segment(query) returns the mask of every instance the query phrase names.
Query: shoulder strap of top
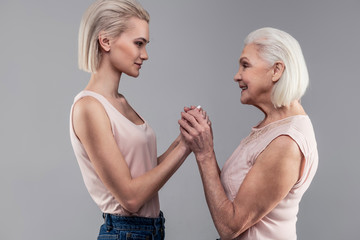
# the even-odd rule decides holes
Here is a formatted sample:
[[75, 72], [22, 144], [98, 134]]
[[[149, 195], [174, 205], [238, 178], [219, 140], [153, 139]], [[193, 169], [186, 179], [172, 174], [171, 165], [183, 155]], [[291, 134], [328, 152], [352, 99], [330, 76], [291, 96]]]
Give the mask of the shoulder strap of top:
[[74, 99], [74, 100], [73, 104], [71, 108], [70, 121], [72, 125], [72, 114], [75, 103], [84, 97], [89, 96], [94, 98], [100, 102], [104, 108], [107, 115], [109, 119], [111, 124], [112, 131], [114, 134], [113, 119], [113, 108], [114, 108], [111, 104], [105, 97], [100, 94], [93, 92], [94, 91], [82, 90]]
[[100, 102], [103, 104], [101, 105], [107, 105], [108, 103], [108, 102], [105, 97], [97, 93], [90, 91], [84, 90], [80, 92], [74, 99], [74, 103], [75, 103], [82, 98], [88, 96], [94, 97], [96, 99]]

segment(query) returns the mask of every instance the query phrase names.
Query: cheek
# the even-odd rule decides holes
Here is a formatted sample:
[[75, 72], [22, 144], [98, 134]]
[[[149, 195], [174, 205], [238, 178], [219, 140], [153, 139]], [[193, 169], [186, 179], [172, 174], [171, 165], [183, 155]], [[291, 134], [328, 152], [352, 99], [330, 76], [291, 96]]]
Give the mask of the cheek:
[[110, 57], [112, 64], [118, 67], [123, 67], [129, 65], [132, 61], [133, 63], [133, 55], [130, 49], [123, 47], [120, 46], [120, 47], [115, 48], [114, 50], [110, 52]]
[[115, 46], [114, 47], [114, 52], [113, 50], [114, 55], [119, 56], [117, 57], [130, 58], [133, 56], [134, 56], [135, 48], [131, 43], [126, 43], [122, 42], [120, 45], [120, 43]]

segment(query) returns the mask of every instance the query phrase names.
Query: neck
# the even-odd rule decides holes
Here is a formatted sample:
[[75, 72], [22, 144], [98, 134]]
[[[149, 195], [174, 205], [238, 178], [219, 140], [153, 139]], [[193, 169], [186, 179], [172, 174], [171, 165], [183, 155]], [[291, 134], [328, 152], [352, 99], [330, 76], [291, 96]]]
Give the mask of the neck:
[[289, 106], [285, 106], [278, 108], [276, 108], [271, 104], [265, 106], [261, 106], [261, 107], [257, 106], [264, 114], [265, 116], [263, 120], [259, 125], [258, 127], [261, 127], [266, 125], [272, 122], [280, 120], [291, 116], [300, 115], [306, 115], [306, 113], [303, 108], [299, 102], [300, 101], [293, 101]]
[[120, 79], [122, 73], [117, 71], [115, 71], [109, 67], [105, 66], [101, 65], [103, 66], [100, 66], [97, 72], [92, 74], [89, 82], [85, 89], [86, 90], [93, 91], [98, 93], [106, 97], [111, 98], [115, 98], [119, 96], [118, 89], [119, 89]]

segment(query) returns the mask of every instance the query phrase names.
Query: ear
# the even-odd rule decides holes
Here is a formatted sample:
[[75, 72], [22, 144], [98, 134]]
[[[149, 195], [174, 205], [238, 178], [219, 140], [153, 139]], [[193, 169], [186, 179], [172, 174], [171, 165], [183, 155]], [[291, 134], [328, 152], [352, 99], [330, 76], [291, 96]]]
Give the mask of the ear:
[[101, 31], [99, 34], [98, 39], [101, 49], [105, 51], [105, 52], [109, 52], [110, 50], [110, 39], [109, 39], [104, 31]]
[[281, 77], [285, 69], [285, 66], [283, 62], [282, 61], [279, 61], [275, 62], [275, 63], [273, 67], [273, 73], [272, 80], [274, 83], [278, 81]]

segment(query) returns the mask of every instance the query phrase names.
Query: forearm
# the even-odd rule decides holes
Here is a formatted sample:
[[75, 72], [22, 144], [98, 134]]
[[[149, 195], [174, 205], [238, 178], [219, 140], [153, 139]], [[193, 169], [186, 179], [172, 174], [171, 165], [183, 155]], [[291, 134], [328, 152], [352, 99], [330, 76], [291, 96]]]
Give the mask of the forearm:
[[131, 180], [129, 185], [130, 191], [129, 197], [130, 197], [129, 201], [132, 212], [136, 212], [149, 200], [154, 196], [169, 179], [176, 171], [182, 164], [186, 158], [191, 152], [183, 146], [179, 144], [169, 153], [164, 158], [158, 166], [147, 172], [143, 175], [139, 177], [135, 178]]
[[180, 134], [172, 143], [169, 147], [162, 155], [158, 157], [157, 162], [158, 160], [158, 164], [159, 164], [172, 152], [179, 143], [181, 138]]
[[[236, 216], [237, 210], [235, 205], [228, 199], [222, 186], [219, 172], [220, 172], [216, 159], [214, 151], [212, 153], [205, 156], [197, 156], [197, 161], [199, 169], [203, 184], [206, 199], [213, 221], [218, 232], [222, 240], [229, 239], [233, 239], [241, 233], [240, 229], [238, 228], [240, 219]], [[235, 226], [233, 222], [237, 222]]]

